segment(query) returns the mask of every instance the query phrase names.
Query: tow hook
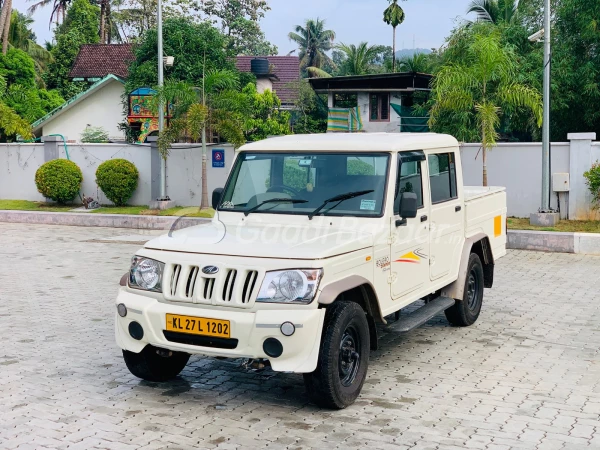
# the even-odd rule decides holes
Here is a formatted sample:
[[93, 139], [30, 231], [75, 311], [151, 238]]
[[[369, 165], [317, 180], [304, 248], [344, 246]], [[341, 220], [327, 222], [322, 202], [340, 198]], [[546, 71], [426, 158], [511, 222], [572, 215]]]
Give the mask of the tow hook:
[[162, 357], [167, 358], [171, 357], [173, 354], [173, 352], [169, 350], [158, 348], [157, 347], [156, 352], [157, 354]]

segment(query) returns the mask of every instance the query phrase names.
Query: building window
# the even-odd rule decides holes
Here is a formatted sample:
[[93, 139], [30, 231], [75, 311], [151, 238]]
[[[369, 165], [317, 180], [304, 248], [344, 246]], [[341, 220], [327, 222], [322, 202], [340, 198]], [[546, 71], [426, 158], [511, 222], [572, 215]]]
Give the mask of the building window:
[[428, 159], [429, 165], [430, 186], [431, 200], [433, 204], [445, 202], [458, 198], [457, 193], [456, 168], [454, 153], [430, 154]]
[[390, 96], [387, 92], [382, 94], [370, 94], [370, 121], [390, 121]]
[[336, 93], [333, 97], [333, 106], [337, 108], [353, 108], [357, 107], [358, 103], [357, 93]]

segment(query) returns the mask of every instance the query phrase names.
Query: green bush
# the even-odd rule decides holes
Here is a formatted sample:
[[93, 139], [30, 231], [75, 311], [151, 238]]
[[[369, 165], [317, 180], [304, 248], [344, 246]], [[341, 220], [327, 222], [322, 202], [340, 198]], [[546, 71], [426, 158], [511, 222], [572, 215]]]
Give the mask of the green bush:
[[586, 179], [586, 183], [593, 197], [596, 209], [600, 208], [600, 162], [598, 161], [593, 164], [589, 171], [584, 172], [584, 176]]
[[83, 178], [81, 170], [74, 162], [63, 159], [56, 159], [45, 163], [38, 169], [35, 176], [35, 180], [38, 191], [47, 198], [63, 204], [72, 200], [78, 194]]
[[124, 159], [114, 159], [103, 162], [98, 168], [96, 172], [96, 183], [104, 193], [109, 200], [118, 206], [122, 206], [126, 204], [137, 188], [139, 174], [137, 169], [134, 164]]

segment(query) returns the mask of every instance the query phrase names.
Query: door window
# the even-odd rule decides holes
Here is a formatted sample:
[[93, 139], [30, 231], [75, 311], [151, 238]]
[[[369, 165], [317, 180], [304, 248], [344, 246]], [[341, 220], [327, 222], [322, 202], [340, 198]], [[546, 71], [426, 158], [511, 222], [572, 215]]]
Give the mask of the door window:
[[437, 154], [429, 155], [428, 159], [430, 182], [431, 200], [433, 204], [445, 202], [457, 198], [456, 173], [456, 166], [454, 153]]
[[421, 161], [412, 161], [408, 162], [400, 163], [400, 174], [396, 188], [396, 193], [395, 198], [405, 192], [411, 192], [416, 194], [419, 208], [423, 208], [423, 189], [422, 182]]

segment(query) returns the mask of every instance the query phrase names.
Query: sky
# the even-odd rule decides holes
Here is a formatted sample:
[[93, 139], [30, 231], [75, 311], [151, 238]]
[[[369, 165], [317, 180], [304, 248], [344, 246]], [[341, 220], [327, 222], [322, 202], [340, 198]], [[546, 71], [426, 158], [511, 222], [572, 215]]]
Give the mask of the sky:
[[[302, 25], [307, 18], [318, 18], [325, 19], [327, 28], [335, 31], [337, 36], [336, 41], [348, 44], [357, 44], [363, 40], [371, 44], [392, 45], [392, 29], [383, 22], [383, 10], [389, 5], [387, 0], [269, 0], [270, 10], [261, 22], [261, 26], [268, 40], [277, 46], [280, 54], [284, 55], [295, 48], [294, 43], [290, 42], [287, 36], [298, 25]], [[463, 18], [470, 0], [409, 0], [401, 3], [406, 15], [405, 21], [397, 30], [397, 49], [415, 48], [439, 48], [454, 26], [457, 18]], [[39, 9], [33, 17], [35, 21], [33, 28], [39, 43], [52, 39], [52, 33], [48, 28], [51, 6]], [[27, 0], [13, 0], [13, 8], [25, 12], [32, 2]]]

